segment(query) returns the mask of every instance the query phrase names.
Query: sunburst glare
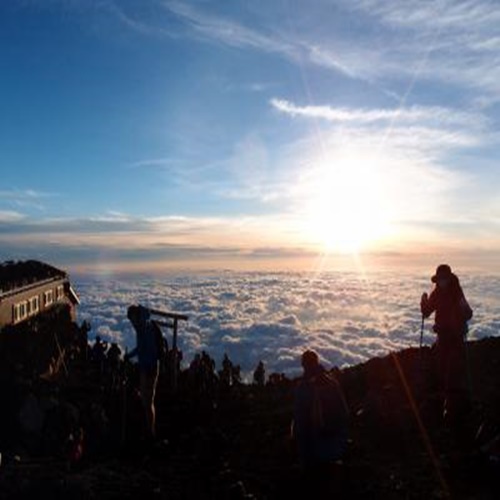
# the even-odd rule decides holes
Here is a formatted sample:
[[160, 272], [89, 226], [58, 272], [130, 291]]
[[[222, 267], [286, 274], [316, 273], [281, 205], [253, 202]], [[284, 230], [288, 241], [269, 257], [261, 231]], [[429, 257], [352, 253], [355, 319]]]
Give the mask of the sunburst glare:
[[342, 154], [321, 162], [312, 175], [308, 187], [308, 198], [304, 206], [303, 231], [307, 238], [315, 244], [321, 246], [324, 251], [347, 253], [353, 253], [370, 248], [389, 236], [391, 232], [389, 206], [383, 180], [375, 160], [355, 154]]

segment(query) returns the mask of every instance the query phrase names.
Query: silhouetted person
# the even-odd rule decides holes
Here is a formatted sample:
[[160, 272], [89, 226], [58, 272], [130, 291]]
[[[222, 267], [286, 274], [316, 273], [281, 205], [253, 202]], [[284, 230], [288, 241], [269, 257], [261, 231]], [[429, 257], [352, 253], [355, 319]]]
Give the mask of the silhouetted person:
[[465, 383], [466, 370], [465, 363], [465, 338], [467, 331], [467, 321], [471, 319], [473, 312], [465, 297], [458, 278], [451, 270], [450, 265], [442, 264], [437, 267], [436, 273], [431, 279], [435, 286], [430, 295], [423, 294], [421, 300], [421, 311], [424, 317], [428, 317], [435, 311], [434, 331], [438, 334], [434, 346], [437, 364], [437, 371], [440, 383], [440, 387], [444, 397], [444, 406], [443, 417], [454, 419], [462, 406], [467, 402]]
[[80, 326], [80, 335], [78, 344], [79, 346], [81, 358], [82, 360], [87, 361], [88, 357], [88, 349], [89, 351], [88, 342], [88, 333], [91, 329], [90, 323], [85, 319]]
[[117, 343], [113, 342], [108, 350], [107, 355], [107, 359], [110, 366], [114, 367], [118, 367], [121, 359], [121, 350]]
[[264, 365], [262, 361], [259, 361], [259, 362], [255, 370], [254, 369], [253, 378], [254, 384], [260, 387], [263, 387], [265, 383], [265, 370]]
[[113, 342], [108, 350], [107, 355], [107, 367], [110, 380], [110, 384], [112, 389], [119, 387], [119, 380], [121, 360], [121, 350], [117, 343]]
[[215, 369], [215, 361], [206, 351], [202, 351], [200, 363], [201, 377], [200, 376], [201, 386], [201, 391], [208, 399], [212, 399], [214, 395], [215, 390], [217, 381], [217, 375]]
[[296, 389], [294, 408], [293, 435], [297, 443], [300, 461], [308, 479], [319, 486], [323, 480], [327, 479], [330, 468], [334, 462], [342, 457], [346, 449], [348, 433], [348, 408], [338, 380], [319, 363], [318, 355], [314, 351], [308, 350], [303, 353], [301, 360], [304, 373]]
[[152, 442], [156, 435], [155, 426], [155, 407], [154, 402], [159, 370], [159, 366], [161, 355], [160, 339], [158, 337], [158, 327], [151, 322], [149, 311], [145, 308], [139, 305], [133, 305], [128, 308], [127, 316], [136, 331], [137, 345], [131, 352], [126, 355], [126, 359], [137, 356], [140, 378], [140, 389], [141, 397], [145, 412], [148, 437]]
[[231, 383], [233, 386], [237, 386], [241, 385], [242, 382], [241, 377], [241, 366], [239, 365], [233, 365], [231, 371]]
[[194, 357], [189, 366], [188, 371], [188, 379], [190, 388], [197, 397], [202, 387], [202, 369], [201, 356], [198, 352]]
[[98, 369], [100, 374], [102, 375], [104, 371], [104, 365], [106, 358], [106, 351], [108, 347], [107, 342], [102, 341], [101, 337], [98, 334], [95, 338], [95, 341], [91, 351], [91, 357], [93, 362]]
[[222, 369], [220, 373], [220, 380], [223, 387], [227, 388], [230, 386], [231, 380], [231, 374], [233, 369], [233, 365], [229, 358], [227, 354], [225, 352], [222, 362]]

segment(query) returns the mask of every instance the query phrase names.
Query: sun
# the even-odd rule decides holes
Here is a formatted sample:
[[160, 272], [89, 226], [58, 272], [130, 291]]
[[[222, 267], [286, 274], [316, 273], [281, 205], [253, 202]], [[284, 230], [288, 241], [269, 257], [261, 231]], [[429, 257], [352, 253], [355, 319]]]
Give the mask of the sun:
[[324, 251], [347, 253], [356, 253], [373, 247], [390, 234], [390, 222], [383, 181], [374, 159], [357, 155], [345, 155], [330, 162], [325, 161], [315, 169], [309, 179], [303, 220], [304, 232], [309, 240], [322, 247]]

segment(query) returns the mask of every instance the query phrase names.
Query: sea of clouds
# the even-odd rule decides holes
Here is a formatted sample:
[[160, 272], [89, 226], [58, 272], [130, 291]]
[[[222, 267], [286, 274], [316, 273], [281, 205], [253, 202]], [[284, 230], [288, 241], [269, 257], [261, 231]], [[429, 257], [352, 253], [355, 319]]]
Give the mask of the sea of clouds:
[[[429, 277], [388, 272], [365, 274], [344, 272], [314, 273], [224, 272], [166, 275], [159, 278], [132, 276], [120, 279], [109, 277], [77, 277], [72, 279], [80, 297], [79, 321], [88, 320], [91, 324], [90, 340], [96, 335], [129, 349], [135, 345], [135, 334], [125, 314], [129, 304], [138, 303], [154, 308], [188, 314], [188, 323], [180, 322], [179, 345], [184, 354], [183, 365], [188, 365], [195, 353], [205, 350], [216, 359], [218, 368], [225, 352], [234, 363], [240, 365], [247, 380], [260, 359], [264, 361], [267, 373], [278, 372], [295, 375], [300, 372], [300, 354], [307, 348], [316, 349], [326, 367], [352, 365], [389, 352], [419, 345], [421, 322], [419, 304], [421, 293], [432, 290]], [[469, 338], [476, 339], [498, 334], [500, 330], [500, 303], [497, 299], [500, 288], [500, 277], [480, 275], [462, 280], [462, 285], [475, 314], [470, 324]], [[431, 318], [425, 322], [424, 343], [431, 344], [435, 337]], [[165, 330], [166, 335], [171, 346], [171, 331]]]

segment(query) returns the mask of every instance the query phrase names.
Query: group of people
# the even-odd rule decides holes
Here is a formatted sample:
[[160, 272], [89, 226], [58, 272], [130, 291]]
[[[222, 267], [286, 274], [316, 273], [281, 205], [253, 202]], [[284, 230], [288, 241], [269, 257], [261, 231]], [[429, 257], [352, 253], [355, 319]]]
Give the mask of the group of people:
[[[340, 384], [332, 371], [328, 371], [320, 364], [318, 354], [311, 350], [303, 352], [301, 360], [303, 376], [296, 387], [293, 426], [293, 435], [296, 440], [300, 459], [304, 467], [309, 470], [317, 470], [341, 458], [347, 446], [349, 409]], [[447, 264], [441, 264], [431, 279], [435, 286], [430, 294], [424, 293], [421, 298], [420, 307], [423, 319], [435, 313], [434, 330], [437, 336], [433, 349], [435, 353], [436, 368], [444, 403], [443, 415], [448, 419], [457, 418], [467, 401], [465, 378], [465, 339], [467, 322], [472, 316], [472, 310], [466, 299], [458, 278]], [[131, 306], [128, 310], [128, 316], [137, 334], [137, 347], [127, 357], [137, 355], [140, 374], [140, 390], [144, 407], [149, 435], [153, 439], [155, 435], [155, 412], [154, 401], [160, 360], [162, 355], [159, 328], [149, 319], [148, 310], [140, 306]], [[212, 387], [215, 374], [215, 362], [204, 353], [195, 357], [189, 369], [190, 377], [206, 390]], [[228, 385], [240, 383], [239, 371], [225, 355], [220, 374], [221, 381]], [[253, 374], [254, 383], [259, 387], [265, 384], [265, 369], [261, 360]]]
[[[168, 350], [168, 346], [157, 323], [152, 319], [148, 309], [139, 305], [131, 305], [127, 311], [127, 315], [136, 333], [137, 345], [133, 350], [125, 355], [125, 361], [137, 356], [137, 365], [139, 373], [139, 389], [145, 414], [146, 432], [149, 440], [154, 441], [156, 437], [156, 421], [155, 398], [162, 360], [168, 359], [172, 350]], [[241, 367], [230, 360], [226, 353], [223, 358], [221, 370], [217, 372], [215, 361], [203, 350], [202, 353], [195, 355], [187, 370], [181, 373], [178, 356], [176, 371], [184, 388], [189, 390], [198, 400], [211, 401], [215, 396], [216, 391], [225, 392], [242, 385]], [[258, 369], [262, 370], [262, 380], [265, 372], [261, 362]]]
[[[305, 469], [318, 473], [330, 464], [340, 459], [346, 450], [349, 410], [339, 382], [334, 375], [323, 368], [316, 353], [308, 350], [302, 356], [303, 377], [296, 388], [293, 433], [298, 445], [299, 456]], [[447, 264], [438, 265], [435, 273], [431, 278], [434, 287], [430, 294], [424, 293], [421, 298], [420, 307], [423, 319], [435, 314], [433, 329], [437, 336], [433, 346], [434, 372], [437, 376], [443, 405], [443, 419], [452, 424], [456, 423], [465, 412], [468, 402], [468, 395], [466, 385], [466, 343], [467, 323], [472, 317], [473, 312], [464, 294], [458, 278]]]

